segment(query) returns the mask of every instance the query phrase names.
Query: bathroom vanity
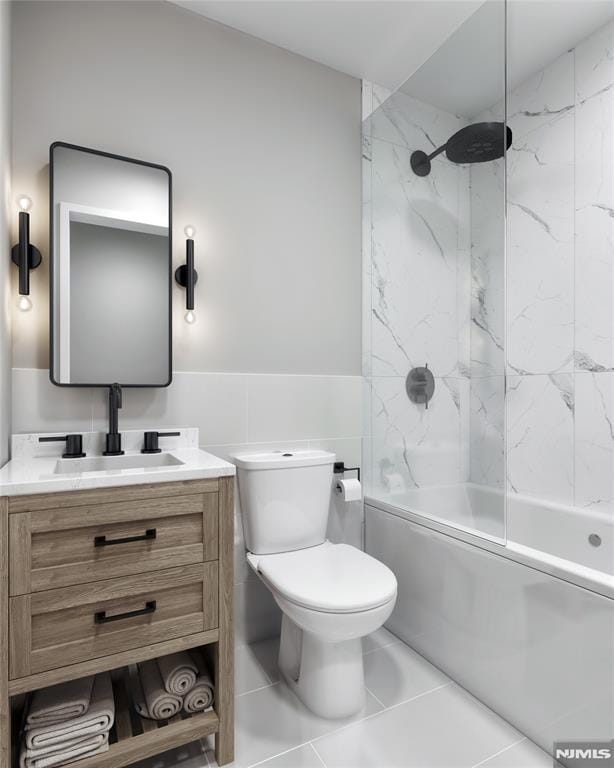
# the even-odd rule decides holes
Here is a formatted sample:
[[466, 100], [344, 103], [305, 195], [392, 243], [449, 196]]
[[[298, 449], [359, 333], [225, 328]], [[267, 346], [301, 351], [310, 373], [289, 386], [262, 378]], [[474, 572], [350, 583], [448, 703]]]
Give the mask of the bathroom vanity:
[[[116, 465], [99, 470], [60, 457], [62, 448], [50, 443], [38, 448], [40, 435], [13, 437], [13, 460], [0, 471], [0, 768], [16, 765], [21, 716], [31, 691], [111, 669], [116, 713], [109, 751], [74, 763], [81, 768], [117, 768], [215, 733], [217, 764], [233, 761], [234, 652], [233, 647], [233, 466], [197, 449], [197, 430], [184, 430], [175, 441], [177, 448], [150, 457], [130, 448], [138, 433], [125, 433], [126, 456], [107, 458]], [[201, 647], [215, 678], [214, 710], [189, 716], [182, 714], [161, 723], [142, 718], [133, 711], [129, 678], [131, 665], [178, 651]], [[87, 448], [104, 437], [91, 433], [84, 438]], [[66, 462], [74, 462], [74, 471], [67, 471]]]

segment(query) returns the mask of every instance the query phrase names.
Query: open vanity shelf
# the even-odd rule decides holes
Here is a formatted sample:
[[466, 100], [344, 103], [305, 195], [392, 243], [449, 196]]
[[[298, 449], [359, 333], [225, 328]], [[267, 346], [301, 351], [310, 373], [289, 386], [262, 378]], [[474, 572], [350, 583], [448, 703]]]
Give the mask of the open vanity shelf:
[[[29, 693], [61, 682], [111, 670], [116, 713], [108, 751], [73, 763], [76, 768], [118, 768], [215, 733], [216, 760], [221, 766], [234, 760], [233, 539], [233, 477], [218, 478], [0, 498], [0, 768], [16, 766], [19, 755], [19, 714]], [[198, 647], [207, 654], [215, 686], [214, 710], [192, 715], [180, 714], [168, 721], [154, 721], [141, 718], [133, 708], [131, 678], [138, 662]], [[123, 618], [100, 624], [95, 617], [103, 612]], [[155, 602], [156, 610], [148, 613], [138, 609]], [[100, 547], [101, 536], [118, 545]], [[155, 528], [156, 536], [136, 535]]]

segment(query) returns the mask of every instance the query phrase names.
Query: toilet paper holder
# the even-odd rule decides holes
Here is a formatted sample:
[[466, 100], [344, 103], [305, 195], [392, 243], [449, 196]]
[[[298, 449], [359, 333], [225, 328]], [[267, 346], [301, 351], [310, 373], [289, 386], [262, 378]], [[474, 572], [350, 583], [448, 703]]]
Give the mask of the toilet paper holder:
[[344, 461], [338, 461], [334, 462], [334, 466], [333, 470], [334, 474], [344, 474], [348, 472], [356, 472], [358, 481], [360, 481], [360, 467], [355, 467], [351, 468], [345, 467]]

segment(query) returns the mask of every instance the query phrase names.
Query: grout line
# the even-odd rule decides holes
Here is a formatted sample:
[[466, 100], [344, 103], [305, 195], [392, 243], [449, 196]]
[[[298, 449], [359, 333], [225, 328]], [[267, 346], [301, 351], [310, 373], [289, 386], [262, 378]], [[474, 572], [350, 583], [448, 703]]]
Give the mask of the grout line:
[[248, 765], [248, 768], [253, 768], [274, 759], [306, 746], [311, 745], [311, 742], [307, 741], [299, 744], [286, 749], [281, 752]]
[[365, 685], [365, 690], [381, 705], [382, 709], [382, 710], [386, 709], [386, 705], [376, 696], [372, 690]]
[[368, 655], [377, 651], [385, 649], [395, 645], [401, 644], [408, 645], [398, 638], [394, 638], [396, 639], [383, 645], [378, 646], [362, 652], [364, 656]]
[[530, 740], [526, 737], [523, 737], [502, 749], [490, 755], [479, 762], [472, 766], [472, 768], [477, 768], [487, 762], [493, 758], [506, 752], [513, 747], [524, 742]]
[[241, 698], [250, 694], [260, 691], [273, 687], [281, 682], [280, 680], [269, 684], [257, 687], [257, 688], [236, 695], [235, 699]]
[[428, 690], [407, 699], [385, 708], [385, 709], [371, 714], [359, 719], [349, 722], [330, 732], [317, 737], [312, 740], [314, 743], [333, 734], [336, 734], [360, 723], [362, 723], [385, 714], [405, 704], [412, 702], [446, 687], [450, 685], [452, 681], [450, 681], [444, 684]]
[[313, 742], [310, 742], [309, 744], [316, 755], [321, 764], [322, 764], [323, 768], [327, 768], [327, 767], [323, 759], [317, 750]]

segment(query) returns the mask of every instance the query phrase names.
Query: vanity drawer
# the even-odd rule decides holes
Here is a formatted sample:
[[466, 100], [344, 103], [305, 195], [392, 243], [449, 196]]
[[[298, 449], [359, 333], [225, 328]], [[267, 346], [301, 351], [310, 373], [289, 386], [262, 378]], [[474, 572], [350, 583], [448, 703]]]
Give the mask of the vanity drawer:
[[17, 678], [201, 632], [218, 626], [218, 563], [214, 561], [124, 578], [120, 578], [10, 598], [10, 679]]
[[218, 557], [218, 493], [200, 493], [196, 494], [84, 506], [14, 513], [9, 520], [10, 595], [14, 596], [62, 587], [214, 560]]

